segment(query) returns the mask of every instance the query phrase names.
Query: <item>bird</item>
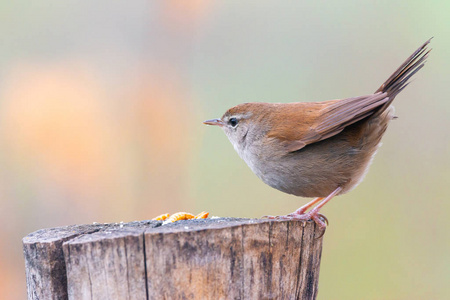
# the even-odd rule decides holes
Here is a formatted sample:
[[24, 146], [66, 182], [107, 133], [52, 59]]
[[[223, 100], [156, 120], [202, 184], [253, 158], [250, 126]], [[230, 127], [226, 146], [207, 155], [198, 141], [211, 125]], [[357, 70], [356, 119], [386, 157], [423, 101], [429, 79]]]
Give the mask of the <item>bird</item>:
[[239, 104], [227, 110], [221, 118], [203, 121], [207, 125], [218, 126], [223, 130], [236, 151], [256, 175], [266, 184], [285, 193], [314, 199], [293, 212], [283, 216], [265, 216], [271, 219], [294, 220], [312, 220], [323, 230], [328, 223], [328, 219], [319, 210], [334, 197], [349, 192], [362, 182], [379, 147], [381, 139], [392, 119], [396, 118], [393, 102], [396, 97], [410, 82], [411, 77], [417, 73], [424, 65], [431, 49], [428, 48], [431, 38], [416, 50], [374, 93], [356, 97], [318, 102], [271, 103], [255, 102]]

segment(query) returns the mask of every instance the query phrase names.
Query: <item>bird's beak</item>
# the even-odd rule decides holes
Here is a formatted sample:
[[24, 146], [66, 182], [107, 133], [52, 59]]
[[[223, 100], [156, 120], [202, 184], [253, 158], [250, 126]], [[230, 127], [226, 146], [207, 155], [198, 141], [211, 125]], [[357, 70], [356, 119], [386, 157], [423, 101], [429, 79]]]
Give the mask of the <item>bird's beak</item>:
[[204, 124], [209, 125], [214, 125], [222, 127], [224, 124], [222, 120], [220, 119], [210, 119], [212, 120], [207, 120], [203, 122]]

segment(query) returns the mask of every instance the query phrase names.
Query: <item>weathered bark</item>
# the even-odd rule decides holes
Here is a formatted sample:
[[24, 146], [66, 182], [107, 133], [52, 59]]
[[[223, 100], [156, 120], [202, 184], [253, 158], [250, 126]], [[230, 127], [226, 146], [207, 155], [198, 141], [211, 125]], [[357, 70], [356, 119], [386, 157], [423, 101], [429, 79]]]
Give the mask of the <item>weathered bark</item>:
[[30, 234], [23, 239], [23, 248], [25, 259], [28, 299], [57, 299], [67, 299], [66, 267], [62, 247], [63, 242], [82, 234], [97, 231], [99, 227], [92, 225], [83, 225], [79, 226], [71, 226], [49, 229], [43, 229]]
[[[161, 222], [153, 221], [52, 229], [56, 233], [53, 244], [45, 243], [38, 239], [45, 236], [45, 230], [34, 233], [24, 239], [29, 299], [68, 299], [107, 299], [315, 299], [317, 295], [322, 238], [316, 238], [322, 234], [313, 222], [219, 218], [211, 219], [181, 221], [161, 226]], [[31, 255], [31, 250], [39, 246], [44, 249], [39, 251], [46, 255]], [[58, 272], [48, 272], [49, 266], [57, 267]], [[46, 293], [35, 292], [46, 289]], [[64, 234], [58, 239], [59, 232]]]

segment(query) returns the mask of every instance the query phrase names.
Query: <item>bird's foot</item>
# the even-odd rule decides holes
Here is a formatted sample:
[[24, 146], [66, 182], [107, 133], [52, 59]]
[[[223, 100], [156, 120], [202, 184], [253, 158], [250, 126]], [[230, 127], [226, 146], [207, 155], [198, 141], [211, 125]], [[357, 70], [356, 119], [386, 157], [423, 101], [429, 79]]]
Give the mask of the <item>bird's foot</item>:
[[265, 216], [261, 217], [264, 218], [276, 220], [301, 220], [305, 221], [312, 220], [316, 223], [320, 230], [323, 232], [318, 238], [320, 238], [323, 234], [326, 228], [329, 223], [328, 220], [323, 214], [319, 213], [313, 209], [313, 210], [307, 213], [301, 213], [295, 212], [287, 215], [277, 216]]

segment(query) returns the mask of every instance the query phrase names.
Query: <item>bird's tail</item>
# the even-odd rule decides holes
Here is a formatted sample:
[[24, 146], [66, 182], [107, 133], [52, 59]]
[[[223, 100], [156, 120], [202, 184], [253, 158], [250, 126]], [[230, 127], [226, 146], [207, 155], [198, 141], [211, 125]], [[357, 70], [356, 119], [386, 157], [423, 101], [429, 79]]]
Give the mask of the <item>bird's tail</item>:
[[375, 93], [379, 92], [386, 93], [390, 100], [384, 104], [378, 111], [377, 114], [383, 112], [392, 102], [397, 94], [401, 92], [409, 83], [409, 79], [424, 66], [426, 60], [431, 49], [428, 49], [427, 46], [430, 42], [431, 38], [421, 46], [399, 67], [378, 89]]

